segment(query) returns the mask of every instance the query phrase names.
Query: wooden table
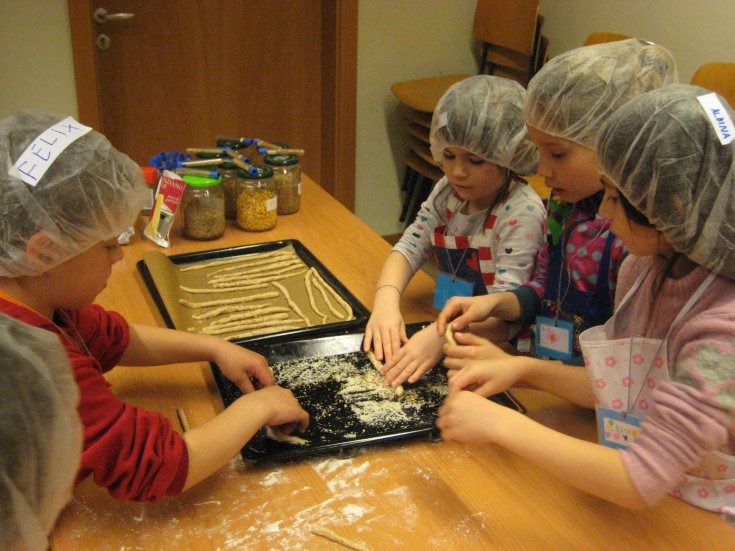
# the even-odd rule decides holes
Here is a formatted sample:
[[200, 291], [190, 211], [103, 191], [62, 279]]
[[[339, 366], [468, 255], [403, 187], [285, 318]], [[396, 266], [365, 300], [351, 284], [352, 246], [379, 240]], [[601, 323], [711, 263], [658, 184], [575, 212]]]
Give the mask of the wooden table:
[[[735, 544], [735, 531], [721, 519], [670, 497], [646, 512], [632, 512], [570, 488], [530, 463], [499, 447], [411, 440], [385, 446], [360, 448], [352, 458], [320, 457], [296, 463], [248, 467], [237, 457], [213, 476], [184, 494], [157, 504], [116, 501], [89, 479], [76, 488], [75, 497], [63, 513], [52, 538], [54, 550], [127, 550], [341, 549], [338, 545], [310, 533], [311, 526], [324, 526], [351, 540], [362, 540], [372, 549], [647, 549], [732, 549]], [[370, 309], [379, 270], [390, 249], [389, 244], [309, 179], [304, 177], [303, 205], [300, 213], [279, 217], [276, 229], [262, 233], [245, 233], [231, 226], [221, 240], [195, 243], [174, 234], [168, 255], [282, 239], [298, 239]], [[223, 408], [207, 363], [144, 368], [118, 367], [108, 376], [118, 397], [134, 404], [162, 412], [177, 426], [175, 407], [183, 407], [193, 427], [205, 422]], [[125, 249], [125, 259], [115, 265], [109, 284], [97, 301], [138, 323], [164, 324], [135, 266], [145, 252], [159, 247], [137, 235]], [[539, 391], [516, 391], [532, 417], [569, 434], [595, 440], [594, 415]], [[403, 307], [407, 322], [425, 321], [436, 316], [431, 307], [433, 283], [423, 272], [414, 277], [404, 296]]]

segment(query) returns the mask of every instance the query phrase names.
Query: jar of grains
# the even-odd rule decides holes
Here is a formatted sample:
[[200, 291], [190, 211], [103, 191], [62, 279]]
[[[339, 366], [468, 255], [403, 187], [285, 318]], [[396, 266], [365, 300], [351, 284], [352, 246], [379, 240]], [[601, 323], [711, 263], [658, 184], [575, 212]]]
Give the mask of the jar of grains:
[[224, 199], [224, 192], [219, 178], [187, 174], [182, 177], [187, 186], [179, 209], [183, 207], [184, 235], [189, 238], [199, 240], [207, 240], [219, 238], [224, 234], [225, 228]]
[[235, 220], [236, 216], [237, 208], [236, 204], [238, 188], [238, 179], [242, 177], [241, 174], [245, 171], [241, 170], [230, 158], [215, 168], [221, 173], [221, 182], [223, 189], [225, 200], [225, 218], [231, 220]]
[[277, 212], [277, 199], [272, 169], [264, 165], [254, 165], [250, 172], [242, 172], [238, 181], [237, 208], [237, 223], [244, 231], [263, 231], [271, 229], [276, 226]]
[[297, 155], [279, 154], [265, 156], [265, 163], [273, 169], [277, 198], [278, 196], [278, 214], [290, 214], [298, 211], [301, 204], [301, 171]]

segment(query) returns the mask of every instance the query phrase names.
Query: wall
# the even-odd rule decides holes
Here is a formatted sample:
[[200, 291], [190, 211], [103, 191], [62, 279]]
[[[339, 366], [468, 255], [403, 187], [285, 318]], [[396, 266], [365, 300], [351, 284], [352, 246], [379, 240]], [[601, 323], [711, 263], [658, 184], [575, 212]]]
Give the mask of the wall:
[[3, 0], [0, 4], [0, 118], [5, 116], [20, 108], [28, 108], [61, 114], [78, 115], [71, 48], [71, 38], [68, 20], [67, 4], [65, 0]]
[[396, 111], [397, 101], [390, 91], [391, 84], [407, 80], [453, 73], [477, 73], [479, 50], [472, 39], [472, 28], [475, 0], [360, 0], [359, 5], [357, 81], [356, 176], [356, 214], [382, 235], [402, 232], [403, 224], [398, 221], [402, 202], [400, 186], [404, 170], [403, 159], [407, 151], [402, 132], [398, 126]]
[[[361, 0], [359, 4], [356, 189], [356, 213], [380, 234], [398, 233], [404, 227], [398, 220], [401, 202], [400, 187], [403, 170], [402, 158], [406, 150], [395, 114], [396, 101], [390, 92], [390, 85], [395, 82], [435, 75], [477, 71], [476, 47], [471, 34], [475, 0]], [[550, 38], [551, 55], [579, 46], [590, 32], [604, 30], [643, 37], [665, 45], [676, 56], [682, 81], [688, 82], [697, 66], [708, 61], [735, 61], [735, 47], [725, 22], [735, 22], [735, 1], [729, 0], [595, 0], [541, 0], [541, 12], [545, 17], [544, 34]], [[65, 0], [3, 0], [0, 4], [0, 118], [21, 106], [60, 113], [77, 114], [70, 34]]]
[[596, 31], [613, 32], [647, 39], [667, 47], [676, 59], [681, 82], [688, 82], [698, 66], [704, 63], [718, 61], [735, 62], [735, 44], [732, 39], [732, 24], [735, 20], [735, 1], [725, 0], [620, 0], [591, 1], [587, 0], [541, 0], [540, 11], [545, 17], [544, 34], [549, 37], [551, 56], [579, 46], [590, 33]]

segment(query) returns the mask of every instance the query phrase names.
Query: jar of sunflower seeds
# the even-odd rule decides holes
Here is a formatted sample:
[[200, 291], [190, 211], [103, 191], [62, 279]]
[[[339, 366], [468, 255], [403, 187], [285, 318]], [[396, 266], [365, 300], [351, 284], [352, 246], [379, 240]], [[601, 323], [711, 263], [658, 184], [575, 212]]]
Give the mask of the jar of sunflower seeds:
[[209, 240], [221, 237], [225, 231], [224, 191], [219, 178], [187, 174], [182, 177], [187, 186], [182, 201], [183, 234], [188, 238], [199, 240]]
[[263, 165], [254, 165], [249, 172], [242, 172], [238, 182], [237, 205], [237, 224], [245, 231], [265, 231], [275, 227], [277, 218], [277, 198], [273, 176], [273, 171], [270, 167]]
[[299, 210], [301, 203], [301, 173], [298, 156], [294, 155], [282, 154], [274, 154], [265, 156], [265, 163], [273, 169], [276, 189], [276, 193], [278, 197], [278, 214], [282, 215], [295, 213]]

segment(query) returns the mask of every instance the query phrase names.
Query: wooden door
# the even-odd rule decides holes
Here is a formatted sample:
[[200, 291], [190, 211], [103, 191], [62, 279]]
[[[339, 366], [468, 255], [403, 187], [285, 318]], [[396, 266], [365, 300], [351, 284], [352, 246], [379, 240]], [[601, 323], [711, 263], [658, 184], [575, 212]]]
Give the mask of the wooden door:
[[[216, 135], [228, 135], [282, 142], [307, 150], [302, 160], [302, 169], [350, 209], [354, 211], [354, 191], [357, 0], [279, 0], [255, 1], [196, 0], [68, 0], [80, 121], [102, 131], [118, 148], [143, 165], [157, 152], [213, 145]], [[109, 14], [133, 13], [132, 19], [96, 22], [92, 14], [101, 7]], [[109, 48], [100, 50], [94, 43], [101, 34], [108, 38]]]

